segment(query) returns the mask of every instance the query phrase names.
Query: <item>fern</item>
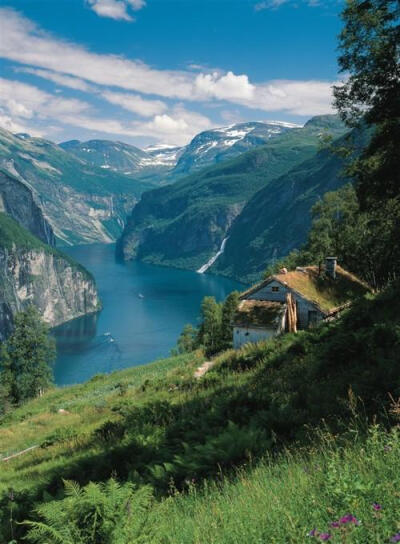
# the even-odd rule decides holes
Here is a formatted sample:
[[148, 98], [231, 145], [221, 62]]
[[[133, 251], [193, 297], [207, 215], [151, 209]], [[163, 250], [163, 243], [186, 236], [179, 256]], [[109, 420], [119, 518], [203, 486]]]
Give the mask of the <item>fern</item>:
[[157, 542], [148, 523], [148, 513], [152, 500], [152, 490], [148, 487], [143, 487], [138, 490], [129, 482], [122, 485], [113, 478], [104, 483], [90, 483], [82, 488], [74, 481], [64, 481], [65, 497], [62, 501], [51, 501], [40, 507], [37, 511], [40, 521], [25, 521], [28, 531], [26, 538], [28, 542], [40, 544], [148, 544]]

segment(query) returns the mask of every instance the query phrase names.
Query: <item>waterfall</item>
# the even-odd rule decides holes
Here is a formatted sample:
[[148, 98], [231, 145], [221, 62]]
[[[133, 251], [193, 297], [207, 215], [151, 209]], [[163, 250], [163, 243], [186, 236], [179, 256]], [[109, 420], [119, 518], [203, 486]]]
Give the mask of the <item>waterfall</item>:
[[227, 238], [224, 238], [218, 251], [213, 257], [211, 257], [209, 261], [202, 266], [197, 270], [197, 273], [202, 274], [206, 272], [215, 262], [218, 258], [224, 251], [226, 243], [229, 237], [225, 237]]

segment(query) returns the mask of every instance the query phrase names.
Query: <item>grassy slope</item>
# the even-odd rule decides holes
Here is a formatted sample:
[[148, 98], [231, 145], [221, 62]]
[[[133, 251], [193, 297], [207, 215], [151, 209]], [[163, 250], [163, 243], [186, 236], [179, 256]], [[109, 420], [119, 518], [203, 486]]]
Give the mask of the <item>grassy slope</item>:
[[[0, 424], [0, 440], [3, 455], [39, 443], [42, 447], [0, 466], [0, 503], [3, 507], [2, 527], [7, 527], [7, 491], [10, 486], [15, 490], [17, 520], [28, 516], [34, 501], [42, 500], [44, 491], [60, 498], [61, 478], [75, 479], [84, 484], [91, 480], [101, 481], [116, 473], [122, 480], [129, 478], [139, 484], [150, 482], [159, 498], [169, 493], [172, 481], [177, 489], [187, 489], [192, 479], [198, 482], [207, 477], [213, 477], [266, 455], [279, 453], [283, 445], [308, 443], [309, 429], [325, 421], [336, 431], [343, 431], [340, 420], [347, 420], [352, 413], [347, 400], [350, 387], [353, 399], [363, 398], [365, 415], [381, 414], [388, 405], [388, 392], [400, 397], [400, 305], [397, 288], [376, 298], [361, 301], [338, 322], [293, 336], [288, 335], [269, 343], [246, 347], [237, 352], [228, 351], [217, 360], [217, 365], [200, 382], [193, 379], [193, 371], [202, 361], [201, 354], [190, 354], [152, 365], [96, 378], [83, 385], [52, 391], [7, 415]], [[155, 507], [154, 514], [165, 542], [242, 542], [245, 534], [248, 542], [262, 542], [260, 534], [269, 535], [267, 542], [303, 542], [305, 528], [343, 514], [350, 507], [363, 517], [369, 501], [376, 500], [392, 504], [391, 485], [397, 485], [392, 473], [400, 470], [398, 457], [390, 457], [390, 463], [379, 462], [378, 453], [361, 455], [361, 445], [348, 450], [349, 459], [359, 459], [360, 477], [342, 475], [342, 460], [331, 466], [330, 486], [335, 484], [335, 472], [344, 490], [340, 501], [331, 504], [332, 511], [326, 510], [332, 488], [326, 487], [325, 466], [331, 456], [323, 453], [310, 462], [323, 467], [320, 475], [311, 480], [302, 475], [303, 460], [282, 459], [281, 468], [264, 467], [225, 487], [221, 494], [214, 488], [204, 495], [170, 500]], [[281, 527], [266, 529], [267, 507], [274, 512], [275, 520], [284, 515], [283, 529], [293, 531], [293, 539], [282, 540]], [[292, 496], [277, 484], [283, 476], [299, 487], [298, 496]], [[246, 499], [259, 506], [251, 518], [256, 525], [245, 523]], [[366, 480], [367, 465], [374, 455], [373, 474], [380, 486], [374, 487]], [[208, 539], [203, 539], [199, 524], [207, 521], [213, 512], [215, 521], [207, 530]], [[232, 535], [224, 540], [223, 511], [229, 519]], [[167, 519], [182, 528], [175, 534], [167, 530]], [[206, 513], [207, 494], [214, 498], [216, 506]], [[272, 478], [272, 487], [260, 486], [260, 477]], [[353, 498], [346, 490], [346, 477], [350, 487], [354, 486]], [[313, 500], [308, 496], [314, 482], [317, 486]], [[199, 513], [187, 519], [188, 514], [195, 506]], [[266, 509], [265, 519], [259, 516], [262, 503]], [[291, 520], [290, 509], [297, 509], [303, 506]], [[250, 495], [240, 496], [245, 485]], [[67, 410], [67, 414], [57, 413], [60, 408]], [[381, 440], [394, 441], [382, 436]]]
[[[235, 159], [206, 168], [171, 185], [145, 193], [133, 211], [121, 240], [121, 245], [125, 248], [127, 257], [137, 257], [148, 262], [191, 268], [196, 268], [208, 260], [218, 249], [228, 226], [228, 218], [234, 207], [237, 213], [253, 194], [276, 178], [287, 172], [293, 167], [314, 155], [317, 149], [322, 126], [325, 122], [336, 134], [344, 132], [337, 120], [332, 121], [333, 126], [325, 119], [320, 122], [310, 123], [304, 128], [291, 130], [273, 138], [265, 145], [244, 154]], [[140, 245], [135, 249], [132, 240], [140, 239]]]
[[[187, 495], [178, 494], [157, 506], [150, 515], [150, 523], [163, 544], [299, 544], [322, 541], [318, 538], [307, 538], [307, 534], [315, 528], [320, 532], [331, 533], [332, 537], [329, 541], [335, 543], [386, 544], [400, 528], [398, 490], [400, 483], [399, 459], [400, 455], [400, 436], [397, 428], [388, 433], [371, 428], [366, 442], [358, 436], [355, 426], [347, 439], [338, 444], [333, 435], [327, 433], [318, 437], [318, 444], [312, 451], [288, 452], [274, 460], [266, 460], [258, 466], [239, 471], [234, 480], [224, 478], [222, 483], [210, 483], [204, 489], [194, 484]], [[358, 527], [350, 523], [345, 530], [333, 529], [330, 524], [350, 512], [362, 523]], [[374, 501], [382, 505], [382, 510], [378, 514], [373, 508]]]

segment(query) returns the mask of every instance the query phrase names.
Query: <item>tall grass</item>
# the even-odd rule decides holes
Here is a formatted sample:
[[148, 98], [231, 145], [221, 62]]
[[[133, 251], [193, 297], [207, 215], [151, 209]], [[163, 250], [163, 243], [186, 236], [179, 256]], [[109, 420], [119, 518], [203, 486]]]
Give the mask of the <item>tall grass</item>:
[[[372, 425], [365, 440], [354, 431], [344, 443], [328, 433], [319, 435], [320, 447], [306, 452], [297, 453], [287, 451], [276, 460], [266, 459], [257, 466], [239, 471], [234, 480], [223, 479], [222, 483], [208, 483], [202, 487], [192, 482], [188, 495], [176, 493], [153, 510], [149, 521], [157, 527], [157, 533], [162, 544], [296, 544], [307, 542], [320, 542], [329, 535], [329, 543], [388, 544], [394, 535], [400, 531], [400, 432], [398, 426], [387, 432]], [[348, 514], [354, 516], [355, 520], [341, 519]], [[315, 528], [315, 536], [307, 537]]]

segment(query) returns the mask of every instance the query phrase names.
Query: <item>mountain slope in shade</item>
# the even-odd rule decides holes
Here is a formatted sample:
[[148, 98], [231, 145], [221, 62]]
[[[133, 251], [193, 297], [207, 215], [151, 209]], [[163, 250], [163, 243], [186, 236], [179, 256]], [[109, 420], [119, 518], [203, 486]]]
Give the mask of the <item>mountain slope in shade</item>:
[[3, 170], [14, 176], [33, 190], [36, 200], [42, 208], [60, 244], [66, 244], [100, 242], [113, 242], [123, 228], [127, 213], [137, 201], [144, 190], [152, 186], [150, 183], [140, 182], [124, 174], [93, 166], [51, 142], [40, 138], [32, 138], [27, 135], [15, 136], [6, 130], [0, 129], [0, 165]]
[[[327, 192], [336, 190], [348, 181], [342, 174], [343, 160], [339, 155], [326, 150], [321, 150], [314, 156], [295, 167], [291, 171], [276, 179], [255, 194], [247, 204], [231, 228], [224, 252], [209, 271], [249, 282], [258, 281], [268, 265], [274, 260], [283, 258], [294, 249], [299, 248], [306, 240], [311, 223], [311, 209], [314, 203]], [[369, 135], [364, 131], [354, 131], [337, 140], [339, 147], [346, 138], [352, 140], [356, 148], [363, 148]]]
[[[266, 144], [243, 154], [236, 158], [204, 169], [188, 176], [171, 185], [144, 193], [140, 201], [133, 210], [118, 244], [118, 251], [125, 259], [138, 258], [148, 262], [198, 270], [220, 249], [222, 241], [227, 235], [234, 221], [248, 201], [256, 192], [297, 165], [312, 157], [316, 152], [320, 141], [321, 131], [321, 120], [317, 118], [312, 120], [303, 128], [294, 128], [269, 139]], [[327, 122], [333, 135], [343, 134], [345, 128], [335, 116], [327, 117]]]

